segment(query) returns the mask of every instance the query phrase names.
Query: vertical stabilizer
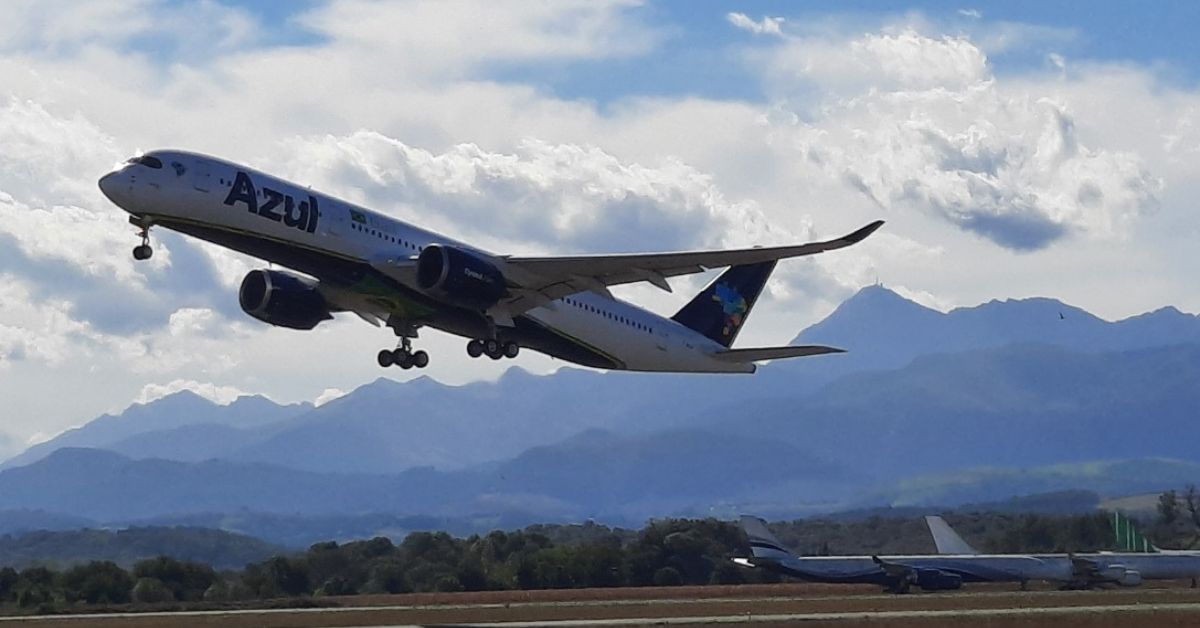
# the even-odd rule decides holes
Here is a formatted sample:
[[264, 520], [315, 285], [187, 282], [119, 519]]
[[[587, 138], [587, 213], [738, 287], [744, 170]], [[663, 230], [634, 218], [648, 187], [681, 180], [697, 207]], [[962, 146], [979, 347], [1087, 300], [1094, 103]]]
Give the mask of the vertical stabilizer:
[[744, 323], [775, 266], [775, 261], [730, 267], [671, 318], [677, 322], [725, 346], [730, 347]]
[[755, 558], [773, 559], [777, 561], [792, 557], [791, 553], [786, 550], [781, 543], [768, 529], [765, 521], [757, 517], [746, 515], [741, 515], [740, 524], [748, 538], [752, 553]]
[[941, 516], [925, 516], [927, 525], [934, 540], [938, 554], [969, 555], [975, 555], [980, 553], [969, 544], [956, 532], [950, 526]]

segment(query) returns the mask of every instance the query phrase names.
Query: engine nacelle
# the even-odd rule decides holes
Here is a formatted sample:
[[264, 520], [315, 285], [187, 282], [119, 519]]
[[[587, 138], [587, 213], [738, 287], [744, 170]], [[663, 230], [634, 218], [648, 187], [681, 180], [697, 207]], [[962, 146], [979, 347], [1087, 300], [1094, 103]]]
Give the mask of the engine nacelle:
[[239, 301], [243, 310], [252, 317], [275, 326], [301, 330], [310, 330], [321, 322], [332, 318], [328, 305], [318, 290], [316, 281], [288, 273], [270, 270], [254, 270], [246, 275], [239, 290]]
[[1102, 572], [1104, 578], [1121, 586], [1137, 586], [1141, 584], [1143, 580], [1140, 571], [1123, 566], [1119, 564], [1114, 564], [1106, 567]]
[[935, 569], [918, 569], [916, 572], [916, 583], [921, 589], [928, 590], [956, 590], [961, 588], [962, 584], [962, 578], [960, 575]]
[[433, 297], [452, 304], [473, 309], [485, 310], [495, 304], [507, 294], [505, 279], [501, 271], [488, 261], [470, 252], [454, 247], [434, 244], [424, 247], [419, 256], [417, 267], [417, 285], [423, 291]]

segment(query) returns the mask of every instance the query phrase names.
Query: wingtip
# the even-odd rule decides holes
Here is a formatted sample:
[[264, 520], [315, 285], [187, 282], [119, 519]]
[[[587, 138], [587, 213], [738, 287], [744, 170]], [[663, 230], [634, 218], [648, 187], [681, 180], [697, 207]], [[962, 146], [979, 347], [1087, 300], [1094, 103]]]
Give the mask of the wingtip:
[[846, 236], [843, 239], [851, 243], [855, 243], [860, 242], [880, 228], [886, 222], [883, 220], [876, 220]]

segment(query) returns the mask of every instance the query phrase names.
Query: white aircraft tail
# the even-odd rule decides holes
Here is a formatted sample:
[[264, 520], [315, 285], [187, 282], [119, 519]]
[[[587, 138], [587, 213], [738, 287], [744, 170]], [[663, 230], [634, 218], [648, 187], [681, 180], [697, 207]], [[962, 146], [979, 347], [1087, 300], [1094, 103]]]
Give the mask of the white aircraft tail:
[[980, 554], [974, 547], [969, 544], [940, 516], [925, 516], [927, 525], [934, 540], [938, 554], [968, 555]]
[[769, 559], [777, 561], [789, 558], [793, 555], [784, 548], [782, 544], [768, 529], [765, 521], [757, 517], [746, 515], [742, 515], [740, 519], [740, 525], [747, 535], [753, 556], [757, 558]]

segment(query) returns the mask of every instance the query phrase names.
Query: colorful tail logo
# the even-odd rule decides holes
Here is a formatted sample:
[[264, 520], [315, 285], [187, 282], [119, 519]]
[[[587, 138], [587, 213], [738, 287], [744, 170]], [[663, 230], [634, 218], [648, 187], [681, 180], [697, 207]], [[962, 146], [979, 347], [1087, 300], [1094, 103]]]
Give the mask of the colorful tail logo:
[[721, 305], [724, 316], [724, 323], [722, 331], [723, 336], [730, 336], [742, 323], [749, 306], [747, 302], [735, 288], [723, 283], [718, 283], [714, 288], [713, 300]]

